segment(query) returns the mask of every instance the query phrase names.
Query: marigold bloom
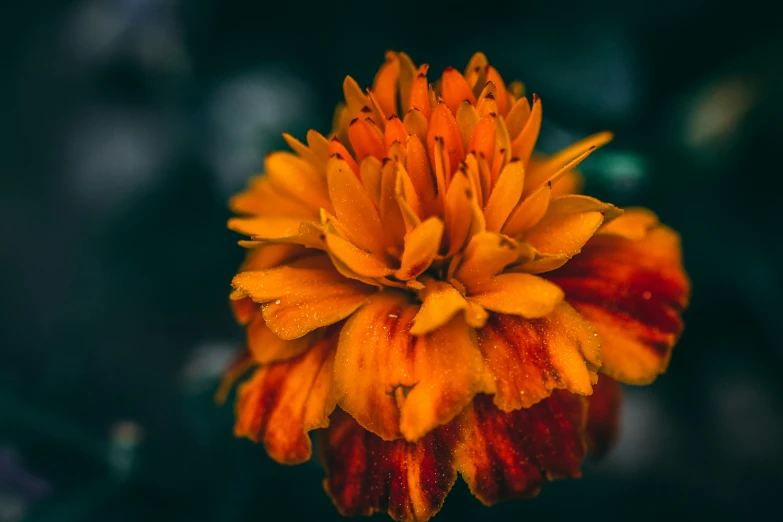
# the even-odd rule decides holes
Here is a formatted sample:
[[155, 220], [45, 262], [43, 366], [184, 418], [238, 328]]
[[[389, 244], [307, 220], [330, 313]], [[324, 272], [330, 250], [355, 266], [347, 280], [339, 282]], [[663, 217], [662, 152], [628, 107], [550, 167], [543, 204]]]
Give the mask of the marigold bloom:
[[459, 471], [473, 493], [485, 504], [535, 495], [549, 479], [578, 476], [588, 447], [602, 453], [615, 433], [619, 392], [615, 381], [644, 385], [664, 371], [682, 327], [680, 316], [688, 300], [689, 285], [682, 268], [678, 236], [646, 209], [626, 210], [574, 192], [580, 183], [574, 169], [590, 152], [612, 139], [610, 133], [597, 133], [546, 159], [533, 154], [543, 112], [540, 98], [526, 99], [521, 84], [507, 84], [481, 53], [472, 58], [464, 74], [448, 67], [434, 85], [427, 81], [428, 66], [416, 67], [404, 53], [391, 53], [366, 92], [350, 77], [344, 81], [345, 104], [339, 107], [330, 139], [310, 130], [305, 144], [284, 135], [293, 152], [275, 152], [266, 157], [265, 172], [232, 200], [231, 229], [249, 237], [247, 260], [233, 280], [232, 300], [238, 322], [247, 325], [247, 362], [255, 371], [238, 389], [235, 433], [263, 443], [272, 459], [291, 465], [311, 458], [310, 431], [321, 428], [320, 449], [326, 472], [325, 488], [343, 515], [385, 511], [398, 520], [426, 520], [439, 510]]

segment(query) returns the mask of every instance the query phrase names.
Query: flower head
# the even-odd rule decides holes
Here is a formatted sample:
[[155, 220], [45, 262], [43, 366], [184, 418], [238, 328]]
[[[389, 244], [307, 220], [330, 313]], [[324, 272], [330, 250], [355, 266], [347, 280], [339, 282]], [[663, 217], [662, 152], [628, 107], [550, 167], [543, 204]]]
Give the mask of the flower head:
[[250, 250], [230, 294], [238, 320], [247, 326], [248, 361], [256, 370], [238, 391], [236, 434], [263, 442], [270, 456], [281, 463], [298, 463], [311, 458], [310, 430], [329, 427], [321, 436], [327, 490], [342, 513], [355, 515], [384, 511], [399, 520], [427, 519], [437, 512], [459, 472], [484, 503], [533, 496], [548, 479], [578, 476], [587, 441], [598, 450], [610, 435], [617, 402], [610, 383], [589, 424], [587, 403], [601, 372], [624, 383], [646, 384], [663, 372], [682, 326], [680, 316], [690, 292], [681, 264], [678, 236], [647, 210], [622, 210], [587, 196], [573, 194], [580, 182], [573, 168], [612, 135], [597, 133], [546, 159], [533, 153], [541, 122], [542, 101], [534, 95], [530, 103], [520, 83], [508, 85], [480, 52], [472, 58], [464, 74], [450, 67], [431, 85], [426, 64], [417, 68], [404, 53], [391, 53], [366, 92], [350, 77], [344, 81], [345, 104], [338, 108], [331, 138], [309, 131], [306, 145], [285, 134], [292, 151], [268, 155], [263, 173], [230, 202], [237, 215], [228, 227], [251, 238], [240, 243]]

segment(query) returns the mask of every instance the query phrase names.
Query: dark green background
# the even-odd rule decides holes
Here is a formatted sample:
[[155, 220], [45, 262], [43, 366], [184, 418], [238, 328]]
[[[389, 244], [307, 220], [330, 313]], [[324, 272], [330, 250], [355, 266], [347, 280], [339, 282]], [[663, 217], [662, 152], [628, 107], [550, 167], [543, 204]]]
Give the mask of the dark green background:
[[783, 283], [779, 184], [783, 78], [779, 18], [761, 2], [719, 3], [702, 0], [555, 2], [451, 2], [447, 4], [158, 0], [82, 0], [78, 2], [6, 2], [2, 8], [0, 105], [2, 142], [0, 194], [2, 321], [0, 336], [0, 520], [69, 521], [337, 519], [321, 487], [322, 472], [316, 462], [293, 468], [274, 465], [259, 446], [232, 437], [232, 410], [211, 403], [220, 365], [241, 345], [242, 335], [227, 307], [228, 283], [243, 254], [226, 228], [226, 198], [260, 167], [264, 154], [283, 145], [282, 130], [301, 138], [310, 126], [326, 133], [345, 73], [367, 86], [387, 49], [403, 50], [437, 72], [449, 64], [462, 68], [475, 50], [483, 50], [507, 80], [522, 79], [546, 107], [540, 149], [548, 152], [594, 131], [613, 129], [617, 140], [584, 163], [588, 192], [620, 205], [646, 205], [681, 232], [695, 295], [669, 372], [651, 387], [628, 390], [621, 443], [605, 462], [585, 466], [585, 480], [550, 484], [538, 499], [485, 509], [458, 483], [446, 503], [439, 520], [654, 519], [683, 515], [731, 519], [779, 511], [783, 463], [783, 345], [779, 337]]

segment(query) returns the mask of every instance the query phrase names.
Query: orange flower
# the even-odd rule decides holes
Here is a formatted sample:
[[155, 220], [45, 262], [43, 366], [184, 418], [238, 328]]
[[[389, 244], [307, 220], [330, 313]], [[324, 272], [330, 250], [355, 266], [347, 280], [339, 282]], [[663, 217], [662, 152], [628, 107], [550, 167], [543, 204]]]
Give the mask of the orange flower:
[[[416, 67], [404, 53], [389, 53], [371, 88], [363, 91], [351, 77], [344, 81], [345, 104], [338, 107], [331, 139], [310, 130], [306, 144], [284, 135], [293, 152], [275, 152], [266, 158], [264, 173], [230, 203], [237, 216], [228, 227], [251, 238], [240, 243], [249, 249], [246, 261], [233, 280], [232, 300], [239, 323], [247, 325], [248, 364], [256, 370], [238, 389], [236, 434], [263, 443], [272, 458], [287, 465], [307, 461], [312, 454], [308, 432], [319, 428], [326, 489], [344, 515], [385, 511], [398, 520], [426, 520], [438, 511], [459, 472], [483, 503], [534, 496], [549, 479], [579, 476], [587, 445], [602, 452], [612, 435], [618, 401], [615, 384], [597, 373], [630, 384], [647, 384], [664, 371], [682, 326], [680, 315], [687, 303], [689, 286], [681, 265], [678, 236], [645, 210], [622, 211], [612, 205], [574, 193], [580, 181], [573, 169], [612, 135], [599, 132], [546, 159], [532, 154], [541, 122], [542, 100], [525, 98], [521, 84], [506, 84], [480, 53], [472, 58], [464, 74], [449, 67], [434, 85], [427, 81], [428, 66]], [[602, 391], [589, 420], [587, 399], [595, 390]]]

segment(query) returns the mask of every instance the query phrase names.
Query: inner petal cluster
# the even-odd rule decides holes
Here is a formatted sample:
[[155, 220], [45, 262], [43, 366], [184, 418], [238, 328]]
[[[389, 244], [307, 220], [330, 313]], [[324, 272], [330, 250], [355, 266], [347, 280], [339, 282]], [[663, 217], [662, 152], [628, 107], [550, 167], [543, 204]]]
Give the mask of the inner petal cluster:
[[[248, 247], [270, 242], [298, 245], [321, 252], [324, 261], [298, 260], [303, 265], [319, 264], [322, 278], [331, 278], [324, 270], [334, 269], [341, 277], [375, 288], [392, 288], [415, 295], [423, 305], [414, 318], [411, 333], [420, 336], [445, 325], [454, 315], [462, 312], [469, 326], [484, 326], [490, 311], [536, 318], [548, 316], [565, 297], [559, 287], [535, 275], [560, 267], [577, 252], [601, 225], [621, 213], [615, 207], [585, 196], [561, 195], [574, 186], [573, 168], [596, 148], [612, 138], [609, 133], [596, 134], [547, 159], [532, 157], [541, 122], [541, 100], [535, 96], [530, 104], [520, 83], [507, 86], [482, 54], [475, 55], [463, 74], [449, 67], [433, 85], [427, 80], [428, 65], [416, 68], [405, 53], [389, 53], [371, 88], [364, 91], [349, 76], [344, 83], [345, 104], [338, 108], [331, 140], [311, 130], [306, 144], [285, 136], [295, 153], [274, 153], [266, 159], [265, 174], [231, 202], [236, 212], [253, 216], [231, 219], [230, 227], [253, 238]], [[346, 281], [331, 313], [343, 318], [353, 313], [367, 290]], [[308, 325], [290, 331], [270, 326], [285, 339], [305, 335]], [[233, 283], [241, 295], [253, 295], [240, 276]], [[274, 296], [263, 292], [262, 303]], [[323, 326], [317, 319], [310, 326]]]

